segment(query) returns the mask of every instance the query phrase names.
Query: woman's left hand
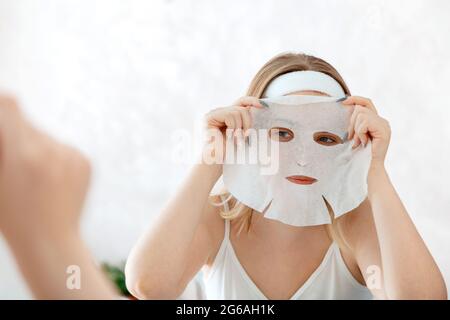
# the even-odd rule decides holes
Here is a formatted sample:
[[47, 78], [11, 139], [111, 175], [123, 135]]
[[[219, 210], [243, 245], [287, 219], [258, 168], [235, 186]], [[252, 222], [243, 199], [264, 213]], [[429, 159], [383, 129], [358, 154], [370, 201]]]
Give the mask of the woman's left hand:
[[384, 165], [384, 161], [390, 141], [391, 131], [388, 121], [378, 115], [376, 108], [370, 99], [357, 96], [351, 96], [342, 102], [345, 105], [354, 105], [354, 109], [350, 119], [350, 124], [348, 130], [348, 139], [353, 139], [354, 143], [353, 147], [355, 148], [362, 144], [366, 146], [370, 138], [372, 144], [372, 159], [371, 166], [378, 165]]

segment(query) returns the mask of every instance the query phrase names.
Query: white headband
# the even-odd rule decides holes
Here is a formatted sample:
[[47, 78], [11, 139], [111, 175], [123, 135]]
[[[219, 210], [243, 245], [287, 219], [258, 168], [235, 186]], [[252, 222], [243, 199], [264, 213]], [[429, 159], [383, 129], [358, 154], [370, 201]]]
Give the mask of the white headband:
[[333, 97], [341, 98], [345, 96], [345, 92], [339, 83], [333, 78], [325, 73], [307, 70], [308, 71], [295, 71], [280, 75], [270, 82], [263, 95], [263, 98], [270, 98], [284, 95], [298, 91], [307, 90], [318, 91], [329, 95]]

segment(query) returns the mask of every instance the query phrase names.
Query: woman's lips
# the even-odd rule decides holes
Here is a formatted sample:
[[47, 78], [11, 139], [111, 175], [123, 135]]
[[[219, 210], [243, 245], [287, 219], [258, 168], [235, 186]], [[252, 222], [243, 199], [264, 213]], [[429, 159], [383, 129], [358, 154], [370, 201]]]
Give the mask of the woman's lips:
[[287, 180], [293, 183], [297, 184], [306, 185], [310, 185], [318, 181], [317, 180], [317, 179], [311, 177], [298, 175], [294, 175], [296, 176], [292, 176], [286, 177]]

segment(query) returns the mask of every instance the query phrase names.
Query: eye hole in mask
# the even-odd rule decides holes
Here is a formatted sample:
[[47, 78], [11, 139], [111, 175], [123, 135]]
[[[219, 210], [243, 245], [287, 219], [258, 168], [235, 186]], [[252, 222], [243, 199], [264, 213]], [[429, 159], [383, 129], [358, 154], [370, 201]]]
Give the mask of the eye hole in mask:
[[[343, 140], [338, 136], [332, 133], [328, 132], [316, 132], [313, 136], [313, 140], [317, 143], [326, 146], [332, 146], [343, 143]], [[282, 127], [274, 127], [269, 130], [269, 137], [273, 140], [281, 142], [287, 142], [291, 141], [294, 137], [294, 133], [290, 129]]]
[[269, 137], [273, 140], [281, 142], [286, 142], [290, 141], [294, 138], [294, 134], [291, 129], [280, 127], [274, 127], [269, 130]]
[[326, 146], [332, 146], [343, 143], [343, 140], [338, 136], [332, 133], [328, 132], [315, 132], [313, 136], [314, 141], [319, 144]]

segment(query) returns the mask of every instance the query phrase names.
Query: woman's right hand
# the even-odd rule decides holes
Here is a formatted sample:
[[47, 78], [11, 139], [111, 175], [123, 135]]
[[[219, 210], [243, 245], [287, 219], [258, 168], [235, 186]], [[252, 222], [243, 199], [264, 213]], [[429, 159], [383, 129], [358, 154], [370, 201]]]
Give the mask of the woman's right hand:
[[29, 234], [33, 231], [48, 235], [49, 230], [62, 234], [78, 232], [78, 222], [89, 184], [90, 176], [90, 165], [87, 159], [77, 150], [61, 143], [37, 129], [24, 117], [14, 99], [0, 95], [0, 160], [1, 164], [0, 177], [0, 230], [6, 233], [16, 233], [20, 230], [24, 230], [23, 234]]
[[212, 110], [206, 114], [206, 123], [207, 129], [218, 129], [222, 131], [227, 128], [232, 129], [241, 129], [245, 132], [247, 129], [251, 128], [252, 123], [251, 119], [250, 110], [251, 107], [262, 108], [263, 106], [260, 102], [258, 98], [249, 96], [245, 96], [238, 99], [234, 104], [230, 106], [217, 108]]
[[[225, 150], [226, 140], [227, 138], [234, 137], [235, 143], [241, 141], [247, 134], [247, 130], [252, 127], [252, 118], [250, 112], [250, 107], [263, 108], [263, 106], [257, 97], [245, 96], [238, 99], [234, 104], [230, 106], [217, 108], [212, 110], [206, 114], [205, 118], [207, 134], [210, 139], [208, 139], [208, 144], [210, 149], [212, 141], [210, 137], [216, 137], [215, 132], [220, 131], [223, 144], [222, 143], [223, 149], [219, 152], [223, 155]], [[227, 137], [227, 129], [232, 130]], [[210, 153], [214, 156], [218, 153], [214, 151]], [[213, 148], [218, 146], [215, 143]]]

